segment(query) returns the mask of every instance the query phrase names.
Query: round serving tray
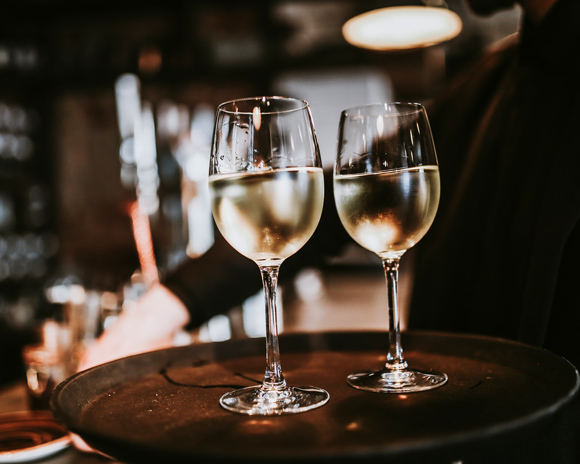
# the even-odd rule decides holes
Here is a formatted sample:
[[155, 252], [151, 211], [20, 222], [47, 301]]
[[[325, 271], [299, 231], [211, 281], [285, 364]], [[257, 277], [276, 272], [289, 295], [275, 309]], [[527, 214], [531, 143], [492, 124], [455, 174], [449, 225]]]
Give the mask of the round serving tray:
[[263, 379], [265, 364], [264, 339], [247, 339], [172, 348], [120, 359], [76, 374], [59, 385], [52, 396], [51, 405], [55, 416], [96, 449], [119, 460], [130, 463], [211, 462], [364, 462], [381, 458], [390, 462], [428, 459], [432, 462], [456, 460], [498, 449], [521, 434], [530, 434], [545, 424], [572, 399], [579, 386], [578, 372], [568, 361], [550, 352], [522, 344], [493, 338], [422, 332], [404, 332], [403, 339], [406, 359], [412, 367], [445, 372], [450, 377], [447, 384], [435, 390], [404, 395], [370, 393], [352, 389], [345, 383], [346, 376], [352, 372], [378, 368], [384, 363], [388, 339], [385, 332], [283, 334], [280, 339], [283, 369], [287, 382], [292, 385], [314, 385], [326, 389], [332, 398], [325, 406], [302, 414], [270, 417], [245, 416], [226, 411], [219, 406], [219, 397], [229, 390], [258, 383]]

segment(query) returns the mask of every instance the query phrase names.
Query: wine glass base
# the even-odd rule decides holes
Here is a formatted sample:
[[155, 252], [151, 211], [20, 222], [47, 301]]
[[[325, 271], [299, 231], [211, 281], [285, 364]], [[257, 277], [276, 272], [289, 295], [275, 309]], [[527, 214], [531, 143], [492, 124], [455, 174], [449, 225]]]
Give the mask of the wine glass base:
[[330, 396], [325, 390], [315, 387], [286, 387], [269, 391], [262, 388], [262, 386], [254, 386], [240, 389], [224, 394], [220, 399], [220, 405], [227, 410], [238, 413], [250, 415], [278, 415], [302, 413], [321, 406], [328, 402]]
[[347, 377], [347, 383], [352, 387], [360, 390], [383, 393], [409, 393], [429, 390], [441, 387], [447, 382], [448, 378], [446, 374], [442, 373], [428, 373], [408, 368], [403, 370], [395, 369], [392, 370], [386, 369], [374, 372], [365, 372], [353, 374]]

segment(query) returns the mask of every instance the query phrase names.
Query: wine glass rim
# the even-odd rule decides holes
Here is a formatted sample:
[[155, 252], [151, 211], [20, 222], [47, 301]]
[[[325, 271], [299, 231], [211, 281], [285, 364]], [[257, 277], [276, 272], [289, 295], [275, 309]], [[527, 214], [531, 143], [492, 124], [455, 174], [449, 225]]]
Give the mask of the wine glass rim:
[[229, 114], [250, 115], [254, 113], [254, 109], [246, 111], [241, 111], [237, 109], [226, 109], [228, 105], [234, 105], [243, 102], [245, 103], [254, 101], [255, 102], [278, 101], [295, 102], [299, 104], [296, 107], [292, 108], [268, 111], [261, 110], [260, 114], [271, 114], [290, 113], [296, 111], [301, 111], [310, 107], [307, 101], [298, 98], [273, 95], [274, 96], [258, 96], [233, 99], [222, 103], [218, 106], [218, 111]]
[[[346, 117], [350, 116], [355, 117], [366, 116], [371, 114], [364, 114], [363, 111], [367, 109], [376, 108], [382, 108], [386, 110], [389, 108], [397, 108], [402, 109], [407, 108], [407, 110], [400, 110], [391, 115], [400, 115], [417, 113], [425, 110], [425, 106], [420, 103], [412, 102], [404, 102], [396, 101], [394, 102], [383, 102], [360, 105], [348, 108], [342, 111], [342, 115]], [[385, 116], [390, 116], [389, 114], [383, 112], [379, 113]], [[373, 115], [377, 116], [378, 114]]]

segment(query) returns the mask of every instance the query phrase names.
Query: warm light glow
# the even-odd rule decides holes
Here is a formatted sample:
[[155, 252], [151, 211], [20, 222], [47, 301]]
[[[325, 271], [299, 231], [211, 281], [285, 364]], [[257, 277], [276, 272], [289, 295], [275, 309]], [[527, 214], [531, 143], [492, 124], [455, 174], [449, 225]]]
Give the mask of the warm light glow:
[[361, 427], [359, 423], [355, 421], [356, 422], [351, 422], [351, 423], [347, 425], [346, 429], [350, 431], [359, 430]]
[[260, 130], [261, 124], [261, 111], [260, 109], [257, 105], [253, 110], [253, 124], [256, 131]]
[[423, 48], [450, 40], [458, 35], [462, 29], [462, 22], [457, 14], [448, 9], [416, 6], [418, 7], [390, 7], [372, 11], [356, 16], [345, 23], [342, 30], [344, 38], [351, 44], [358, 47], [375, 50], [402, 50]]
[[134, 237], [136, 245], [142, 273], [147, 284], [152, 285], [160, 280], [154, 252], [150, 225], [148, 215], [141, 210], [137, 201], [129, 205], [129, 212], [131, 219]]

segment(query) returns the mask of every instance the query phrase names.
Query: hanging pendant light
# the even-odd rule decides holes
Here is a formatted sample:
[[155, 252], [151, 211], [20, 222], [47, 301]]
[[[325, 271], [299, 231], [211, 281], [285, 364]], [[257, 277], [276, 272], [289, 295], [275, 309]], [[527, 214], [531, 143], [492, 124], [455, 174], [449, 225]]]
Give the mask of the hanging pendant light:
[[360, 48], [382, 51], [399, 51], [425, 48], [448, 41], [459, 35], [462, 29], [462, 21], [456, 13], [444, 8], [420, 6], [401, 6], [399, 7], [389, 7], [367, 12], [352, 18], [343, 25], [342, 32], [344, 37], [350, 44]]

